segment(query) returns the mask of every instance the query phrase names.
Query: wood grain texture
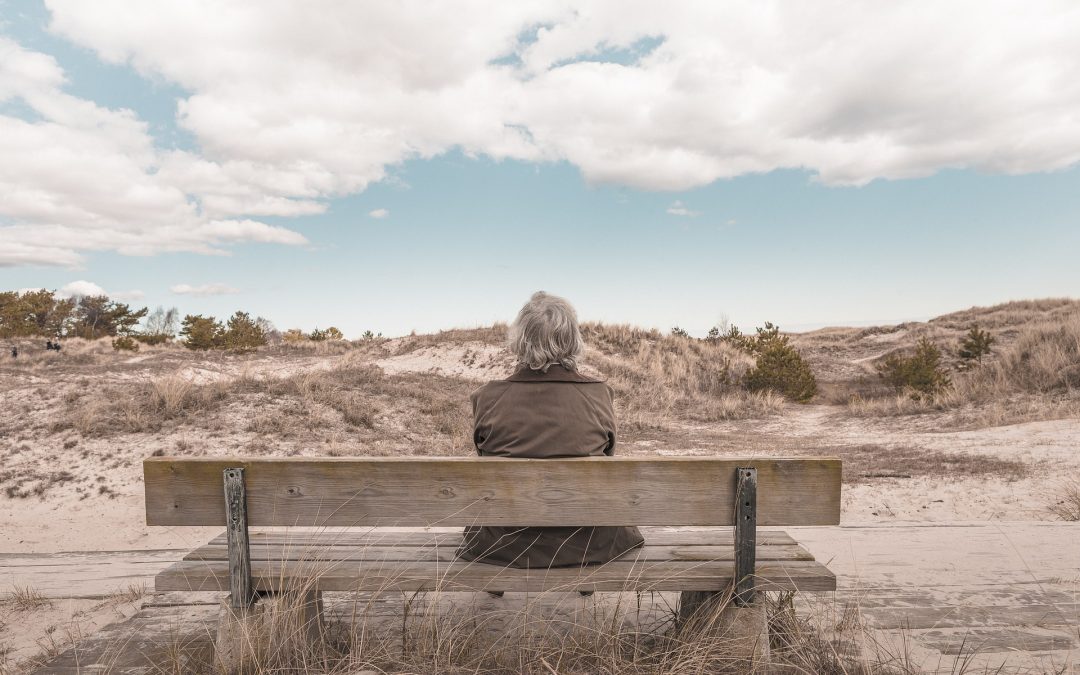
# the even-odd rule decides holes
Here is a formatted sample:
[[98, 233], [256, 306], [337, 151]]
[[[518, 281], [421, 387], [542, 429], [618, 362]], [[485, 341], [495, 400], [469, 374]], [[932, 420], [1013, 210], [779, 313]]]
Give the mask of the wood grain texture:
[[748, 465], [758, 469], [758, 525], [838, 525], [840, 516], [841, 462], [834, 458], [759, 458], [639, 457], [549, 459], [450, 458], [159, 458], [144, 460], [147, 525], [190, 526], [226, 524], [221, 493], [221, 472], [228, 467], [245, 468], [248, 522], [252, 526], [462, 526], [475, 524], [533, 526], [596, 525], [730, 525], [734, 523], [735, 468]]
[[[400, 531], [388, 528], [364, 528], [341, 530], [311, 530], [290, 528], [285, 530], [249, 531], [249, 540], [252, 545], [270, 545], [308, 547], [357, 546], [383, 545], [392, 546], [432, 546], [455, 547], [459, 544], [462, 536], [461, 530], [424, 532], [420, 531]], [[702, 527], [671, 529], [659, 527], [641, 527], [640, 531], [644, 537], [647, 545], [715, 545], [732, 546], [734, 541], [732, 528]], [[758, 546], [793, 545], [797, 543], [786, 531], [758, 529]], [[226, 535], [222, 533], [210, 541], [208, 545], [226, 545]]]
[[226, 518], [226, 557], [229, 563], [230, 577], [230, 606], [237, 610], [248, 608], [254, 604], [255, 596], [250, 575], [251, 559], [248, 536], [248, 525], [246, 513], [246, 500], [244, 468], [228, 468], [223, 471], [223, 487]]
[[[417, 562], [453, 562], [456, 558], [456, 547], [442, 545], [430, 547], [377, 545], [354, 547], [285, 546], [279, 545], [252, 545], [251, 550], [252, 561], [289, 560], [294, 561]], [[735, 550], [733, 546], [692, 545], [686, 546], [649, 545], [625, 553], [619, 560], [674, 561], [735, 561]], [[756, 556], [761, 560], [814, 560], [813, 556], [804, 548], [796, 545], [763, 547]], [[218, 561], [228, 559], [227, 547], [215, 545], [206, 545], [186, 555], [184, 561]]]
[[[532, 592], [589, 590], [608, 591], [706, 590], [719, 591], [731, 587], [734, 565], [729, 561], [683, 562], [617, 561], [598, 566], [536, 570], [523, 570], [471, 562], [400, 562], [361, 564], [351, 561], [326, 562], [252, 561], [253, 582], [257, 590], [276, 590], [314, 586], [319, 591], [528, 591]], [[817, 561], [764, 561], [758, 565], [756, 587], [761, 590], [833, 591], [836, 586], [835, 576]], [[155, 588], [159, 591], [208, 591], [227, 590], [229, 583], [227, 561], [183, 561], [155, 577]]]
[[735, 542], [735, 580], [734, 599], [737, 606], [748, 606], [754, 602], [754, 576], [756, 561], [757, 497], [757, 470], [751, 467], [742, 467], [737, 472]]

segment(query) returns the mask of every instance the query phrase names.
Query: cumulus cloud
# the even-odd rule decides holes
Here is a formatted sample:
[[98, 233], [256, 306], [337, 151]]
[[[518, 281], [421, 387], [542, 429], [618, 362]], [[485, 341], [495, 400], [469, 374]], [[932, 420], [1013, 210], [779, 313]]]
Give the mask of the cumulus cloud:
[[390, 213], [388, 209], [384, 208], [379, 208], [371, 211], [367, 214], [372, 218], [379, 219], [383, 219], [389, 216]]
[[177, 177], [178, 153], [163, 155], [156, 149], [146, 124], [128, 110], [111, 110], [63, 92], [64, 74], [53, 57], [26, 49], [0, 36], [0, 101], [18, 97], [37, 115], [31, 120], [0, 114], [0, 232], [0, 265], [79, 265], [83, 251], [111, 250], [130, 255], [147, 255], [169, 250], [223, 254], [228, 252], [220, 245], [255, 240], [299, 245], [307, 240], [297, 232], [247, 219], [215, 217], [231, 210], [213, 207], [213, 202], [230, 189], [235, 200], [248, 200], [240, 210], [249, 213], [275, 213], [311, 209], [301, 200], [286, 208], [272, 209], [273, 191], [260, 187], [259, 202], [245, 193], [238, 178], [198, 183], [192, 178]]
[[239, 289], [227, 285], [222, 283], [211, 283], [195, 286], [188, 284], [177, 284], [170, 287], [170, 291], [175, 294], [184, 295], [202, 296], [225, 295], [238, 293]]
[[[145, 124], [128, 111], [105, 109], [63, 93], [65, 74], [49, 56], [0, 42], [0, 98], [20, 97], [43, 119], [31, 122], [0, 116], [0, 215], [15, 224], [0, 236], [0, 264], [77, 264], [79, 251], [110, 249], [137, 255], [170, 249], [220, 254], [222, 245], [250, 239], [299, 243], [301, 236], [272, 226], [210, 225], [271, 215], [294, 216], [321, 212], [330, 198], [363, 190], [401, 162], [459, 149], [468, 155], [539, 162], [568, 161], [587, 179], [655, 190], [686, 190], [724, 178], [785, 168], [806, 170], [828, 185], [860, 185], [876, 178], [921, 177], [947, 167], [1016, 174], [1065, 168], [1080, 162], [1080, 8], [1068, 0], [857, 3], [835, 0], [812, 3], [630, 3], [614, 0], [436, 4], [323, 2], [318, 12], [301, 3], [233, 2], [226, 13], [209, 0], [153, 3], [47, 0], [53, 32], [93, 51], [102, 59], [175, 83], [187, 93], [177, 102], [177, 122], [197, 139], [199, 152], [157, 150]], [[217, 236], [220, 231], [246, 233], [239, 239]]]
[[683, 217], [695, 217], [702, 214], [701, 212], [692, 210], [688, 208], [681, 201], [677, 200], [666, 209], [667, 214]]
[[65, 298], [88, 296], [106, 296], [116, 300], [140, 300], [145, 297], [145, 293], [139, 290], [109, 292], [96, 283], [85, 280], [77, 280], [64, 285], [56, 291], [56, 297]]

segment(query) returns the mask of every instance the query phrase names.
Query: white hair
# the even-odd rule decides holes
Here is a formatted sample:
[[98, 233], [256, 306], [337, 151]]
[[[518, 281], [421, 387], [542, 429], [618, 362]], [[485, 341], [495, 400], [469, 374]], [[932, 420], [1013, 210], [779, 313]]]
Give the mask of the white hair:
[[509, 330], [509, 348], [516, 357], [518, 365], [546, 372], [551, 365], [558, 364], [569, 370], [576, 370], [584, 345], [574, 308], [567, 300], [541, 291], [533, 294], [527, 303], [523, 306]]

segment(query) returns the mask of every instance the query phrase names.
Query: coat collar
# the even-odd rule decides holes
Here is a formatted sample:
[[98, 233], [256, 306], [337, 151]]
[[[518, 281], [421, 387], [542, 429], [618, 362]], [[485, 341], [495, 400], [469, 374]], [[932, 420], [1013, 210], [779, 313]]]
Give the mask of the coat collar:
[[578, 372], [569, 370], [557, 364], [550, 366], [547, 373], [526, 367], [522, 367], [505, 380], [509, 382], [563, 382], [586, 383], [596, 383], [602, 381], [585, 376]]

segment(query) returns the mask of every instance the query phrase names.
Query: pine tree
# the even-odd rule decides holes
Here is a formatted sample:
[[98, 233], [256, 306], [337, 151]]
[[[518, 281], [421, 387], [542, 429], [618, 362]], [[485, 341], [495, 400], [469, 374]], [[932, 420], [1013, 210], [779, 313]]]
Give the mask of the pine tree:
[[973, 325], [969, 330], [965, 337], [961, 340], [959, 356], [966, 361], [975, 361], [981, 365], [983, 356], [990, 354], [992, 345], [995, 341], [989, 332], [979, 329], [977, 325]]

